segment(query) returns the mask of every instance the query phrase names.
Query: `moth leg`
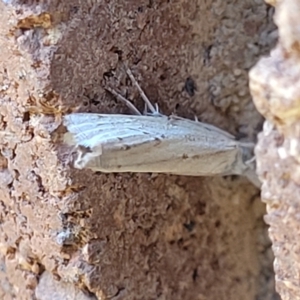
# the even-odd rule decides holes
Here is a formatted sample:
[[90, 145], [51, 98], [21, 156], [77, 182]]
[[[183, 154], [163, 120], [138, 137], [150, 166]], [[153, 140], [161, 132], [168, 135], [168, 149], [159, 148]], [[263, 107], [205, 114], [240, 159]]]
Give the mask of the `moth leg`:
[[128, 100], [120, 94], [116, 92], [116, 91], [109, 87], [104, 88], [116, 97], [116, 98], [125, 103], [125, 104], [134, 114], [138, 115], [142, 115], [138, 109]]
[[256, 157], [254, 156], [250, 159], [245, 161], [245, 164], [248, 165], [252, 165], [256, 163]]
[[145, 102], [144, 115], [157, 116], [161, 116], [163, 115], [159, 112], [159, 108], [157, 103], [155, 103], [155, 112], [148, 113], [148, 107], [146, 103]]
[[155, 112], [152, 112], [151, 115], [156, 116], [161, 116], [163, 115], [159, 112], [159, 108], [157, 103], [155, 103]]
[[141, 96], [144, 101], [152, 114], [154, 115], [157, 114], [157, 110], [152, 104], [148, 98], [145, 94], [144, 92], [134, 77], [130, 69], [126, 67], [125, 66], [127, 75], [130, 77], [130, 78], [133, 83], [137, 88], [138, 89]]
[[148, 107], [146, 103], [144, 103], [144, 108], [143, 115], [147, 115], [148, 113]]

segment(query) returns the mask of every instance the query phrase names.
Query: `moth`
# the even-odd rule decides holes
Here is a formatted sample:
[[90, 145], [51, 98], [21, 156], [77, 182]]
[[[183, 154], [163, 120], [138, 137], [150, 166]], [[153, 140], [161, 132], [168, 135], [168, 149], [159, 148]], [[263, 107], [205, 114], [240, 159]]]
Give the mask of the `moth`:
[[144, 172], [194, 176], [209, 176], [244, 175], [257, 186], [261, 185], [255, 171], [255, 160], [253, 156], [254, 143], [243, 143], [236, 140], [234, 136], [212, 125], [175, 116], [166, 116], [159, 113], [158, 108], [153, 106], [144, 93], [128, 68], [126, 71], [133, 83], [138, 89], [146, 105], [146, 109], [150, 110], [150, 114], [143, 115], [134, 107], [132, 103], [113, 90], [108, 88], [108, 90], [125, 103], [136, 115], [79, 113], [73, 113], [64, 116], [64, 124], [68, 130], [64, 136], [64, 142], [75, 147], [77, 151], [77, 157], [74, 162], [74, 167], [80, 169], [89, 169], [106, 173], [121, 172]]

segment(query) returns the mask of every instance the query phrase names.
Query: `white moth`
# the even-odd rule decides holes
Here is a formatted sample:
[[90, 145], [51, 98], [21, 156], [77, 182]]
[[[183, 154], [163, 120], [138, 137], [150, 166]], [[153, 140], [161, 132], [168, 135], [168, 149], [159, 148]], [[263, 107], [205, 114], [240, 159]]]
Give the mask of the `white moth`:
[[[80, 169], [86, 168], [106, 173], [119, 172], [147, 172], [194, 176], [235, 175], [246, 175], [255, 185], [260, 186], [255, 170], [252, 151], [254, 145], [250, 143], [241, 143], [228, 133], [211, 125], [174, 116], [167, 117], [158, 113], [143, 93], [141, 95], [152, 112], [152, 115], [136, 115], [75, 113], [64, 116], [64, 125], [68, 128], [63, 140], [68, 144], [76, 146], [77, 150], [77, 157], [74, 163], [74, 167]], [[137, 113], [139, 113], [125, 98], [121, 99]], [[127, 70], [128, 75], [132, 77], [131, 70]], [[117, 97], [122, 98], [119, 94], [113, 92]], [[138, 84], [133, 79], [134, 85]]]

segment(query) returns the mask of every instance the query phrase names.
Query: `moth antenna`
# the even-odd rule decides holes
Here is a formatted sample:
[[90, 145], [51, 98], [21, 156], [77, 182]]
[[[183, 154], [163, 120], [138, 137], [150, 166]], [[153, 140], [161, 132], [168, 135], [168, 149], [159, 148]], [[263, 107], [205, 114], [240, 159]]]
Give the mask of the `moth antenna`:
[[126, 72], [127, 74], [130, 78], [132, 82], [137, 88], [138, 89], [141, 96], [144, 101], [149, 109], [151, 113], [155, 115], [156, 111], [155, 107], [152, 104], [140, 86], [134, 77], [131, 71], [128, 67], [125, 66]]
[[194, 121], [198, 123], [199, 121], [198, 117], [195, 115], [194, 117]]
[[125, 103], [125, 104], [134, 114], [138, 115], [142, 115], [138, 109], [128, 100], [120, 94], [116, 92], [116, 91], [109, 87], [105, 87], [105, 89], [115, 96], [116, 98]]

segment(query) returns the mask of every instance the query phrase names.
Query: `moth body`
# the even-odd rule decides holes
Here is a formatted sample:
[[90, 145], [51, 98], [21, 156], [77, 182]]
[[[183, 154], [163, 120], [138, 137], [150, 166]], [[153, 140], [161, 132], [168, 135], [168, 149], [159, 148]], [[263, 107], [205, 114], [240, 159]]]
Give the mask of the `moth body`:
[[244, 162], [251, 158], [251, 152], [252, 144], [243, 144], [235, 140], [233, 136], [226, 132], [211, 125], [171, 116], [141, 116], [80, 113], [75, 113], [65, 116], [64, 123], [68, 131], [65, 135], [65, 142], [71, 145], [78, 146], [78, 155], [73, 166], [80, 169], [86, 168], [106, 173], [117, 172], [148, 172], [195, 176], [234, 175], [243, 175], [250, 167]]

